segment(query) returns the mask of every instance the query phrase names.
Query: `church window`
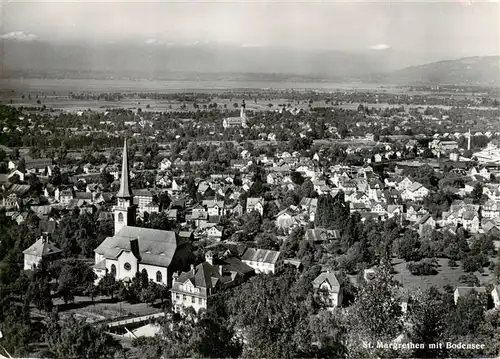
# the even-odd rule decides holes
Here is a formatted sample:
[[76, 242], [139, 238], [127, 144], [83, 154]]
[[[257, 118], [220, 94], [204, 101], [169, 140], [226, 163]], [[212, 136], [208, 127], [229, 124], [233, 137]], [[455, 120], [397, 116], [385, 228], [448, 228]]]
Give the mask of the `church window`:
[[116, 276], [116, 267], [113, 263], [111, 266], [111, 274], [114, 276]]
[[123, 213], [120, 212], [118, 215], [118, 222], [122, 222], [124, 221], [124, 217]]
[[131, 264], [127, 262], [124, 264], [124, 269], [128, 271], [132, 270], [131, 269]]
[[157, 282], [161, 282], [162, 280], [162, 275], [160, 271], [157, 271], [156, 274], [156, 280]]

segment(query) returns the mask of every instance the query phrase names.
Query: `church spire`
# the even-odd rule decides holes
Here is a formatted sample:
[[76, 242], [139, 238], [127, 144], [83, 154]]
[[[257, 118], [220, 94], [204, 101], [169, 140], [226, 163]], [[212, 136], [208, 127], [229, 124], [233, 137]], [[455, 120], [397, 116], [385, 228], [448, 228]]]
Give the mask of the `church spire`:
[[118, 198], [130, 198], [133, 196], [130, 188], [129, 181], [130, 183], [129, 176], [128, 158], [127, 145], [127, 141], [125, 138], [124, 144], [122, 164], [122, 172], [120, 182], [120, 187], [118, 192], [117, 195]]

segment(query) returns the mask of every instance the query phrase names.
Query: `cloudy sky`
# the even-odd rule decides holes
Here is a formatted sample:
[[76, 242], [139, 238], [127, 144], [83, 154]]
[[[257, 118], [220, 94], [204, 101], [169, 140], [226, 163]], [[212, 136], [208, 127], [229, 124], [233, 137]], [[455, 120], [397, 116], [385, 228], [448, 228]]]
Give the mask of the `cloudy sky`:
[[319, 49], [380, 51], [390, 48], [401, 51], [441, 53], [445, 56], [479, 55], [498, 54], [500, 43], [500, 10], [498, 1], [459, 0], [414, 2], [402, 1], [382, 2], [367, 1], [359, 2], [336, 2], [250, 1], [159, 1], [146, 3], [117, 1], [103, 3], [95, 1], [62, 1], [58, 2], [38, 1], [2, 0], [1, 30], [2, 37], [29, 41], [36, 39], [59, 41], [110, 42], [177, 43], [212, 42], [242, 46], [284, 46]]

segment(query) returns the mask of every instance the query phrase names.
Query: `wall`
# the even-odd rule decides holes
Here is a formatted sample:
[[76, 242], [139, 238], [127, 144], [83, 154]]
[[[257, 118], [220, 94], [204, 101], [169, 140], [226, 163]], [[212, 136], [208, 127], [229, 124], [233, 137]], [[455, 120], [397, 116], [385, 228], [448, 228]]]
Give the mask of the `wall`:
[[143, 269], [146, 269], [150, 281], [152, 279], [155, 283], [156, 281], [156, 272], [160, 270], [162, 277], [162, 281], [157, 283], [159, 283], [164, 285], [168, 285], [168, 272], [166, 267], [161, 267], [152, 265], [140, 264], [139, 265], [139, 272], [142, 272]]

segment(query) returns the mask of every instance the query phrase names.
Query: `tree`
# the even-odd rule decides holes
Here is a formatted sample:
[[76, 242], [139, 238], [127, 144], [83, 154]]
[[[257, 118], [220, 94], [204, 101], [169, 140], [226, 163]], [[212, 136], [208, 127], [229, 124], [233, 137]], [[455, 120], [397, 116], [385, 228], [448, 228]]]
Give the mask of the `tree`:
[[256, 241], [258, 249], [259, 248], [273, 250], [279, 250], [279, 245], [278, 240], [275, 235], [268, 233], [259, 233], [256, 237]]
[[411, 230], [407, 230], [403, 236], [399, 238], [394, 242], [395, 250], [396, 254], [407, 261], [417, 261], [421, 259], [421, 255], [420, 248], [421, 243], [417, 232]]
[[83, 262], [75, 259], [65, 260], [62, 266], [58, 279], [58, 295], [64, 299], [65, 303], [73, 301], [75, 295], [82, 295], [88, 291], [88, 287], [92, 285], [97, 277], [93, 270]]
[[350, 332], [349, 330], [348, 348], [350, 355], [357, 357], [387, 357], [392, 355], [386, 349], [374, 348], [361, 348], [359, 343], [363, 341], [374, 343], [378, 341], [387, 342], [391, 342], [401, 333], [403, 326], [402, 315], [402, 311], [400, 299], [396, 292], [398, 285], [392, 277], [390, 264], [385, 262], [377, 268], [374, 278], [360, 288], [356, 299], [349, 312]]
[[483, 186], [481, 183], [477, 183], [471, 193], [471, 197], [473, 200], [474, 204], [481, 204], [482, 199], [483, 195]]
[[113, 298], [115, 294], [118, 290], [119, 288], [119, 284], [116, 280], [114, 275], [110, 273], [107, 273], [98, 283], [97, 288], [97, 292], [103, 295], [112, 297]]
[[47, 333], [47, 341], [49, 349], [53, 356], [58, 359], [75, 358], [85, 358], [92, 359], [113, 357], [115, 353], [121, 350], [121, 346], [118, 341], [105, 332], [104, 328], [96, 326], [77, 320], [72, 316], [60, 322], [52, 321], [51, 328]]
[[142, 289], [140, 297], [141, 302], [146, 303], [153, 305], [157, 300], [161, 299], [163, 293], [162, 286], [151, 279], [148, 284], [147, 287]]
[[28, 291], [28, 297], [31, 298], [32, 303], [40, 310], [48, 312], [52, 311], [53, 303], [51, 297], [49, 278], [48, 273], [42, 268], [37, 268], [34, 273], [29, 286]]
[[228, 301], [228, 313], [245, 338], [245, 345], [241, 356], [246, 357], [289, 358], [306, 356], [312, 340], [307, 331], [307, 325], [312, 308], [312, 289], [309, 281], [304, 282], [296, 280], [296, 271], [292, 269], [287, 269], [280, 276], [262, 275], [253, 278], [234, 289], [233, 295]]
[[448, 308], [441, 294], [433, 287], [422, 292], [418, 292], [409, 298], [406, 316], [409, 324], [407, 327], [407, 335], [410, 342], [425, 344], [423, 348], [418, 348], [413, 351], [412, 357], [427, 358], [446, 357], [446, 348], [430, 349], [429, 344], [439, 342], [445, 339], [446, 319]]
[[261, 217], [259, 212], [255, 211], [250, 211], [252, 212], [245, 213], [242, 217], [242, 229], [244, 233], [248, 236], [254, 235], [259, 232], [261, 223]]

